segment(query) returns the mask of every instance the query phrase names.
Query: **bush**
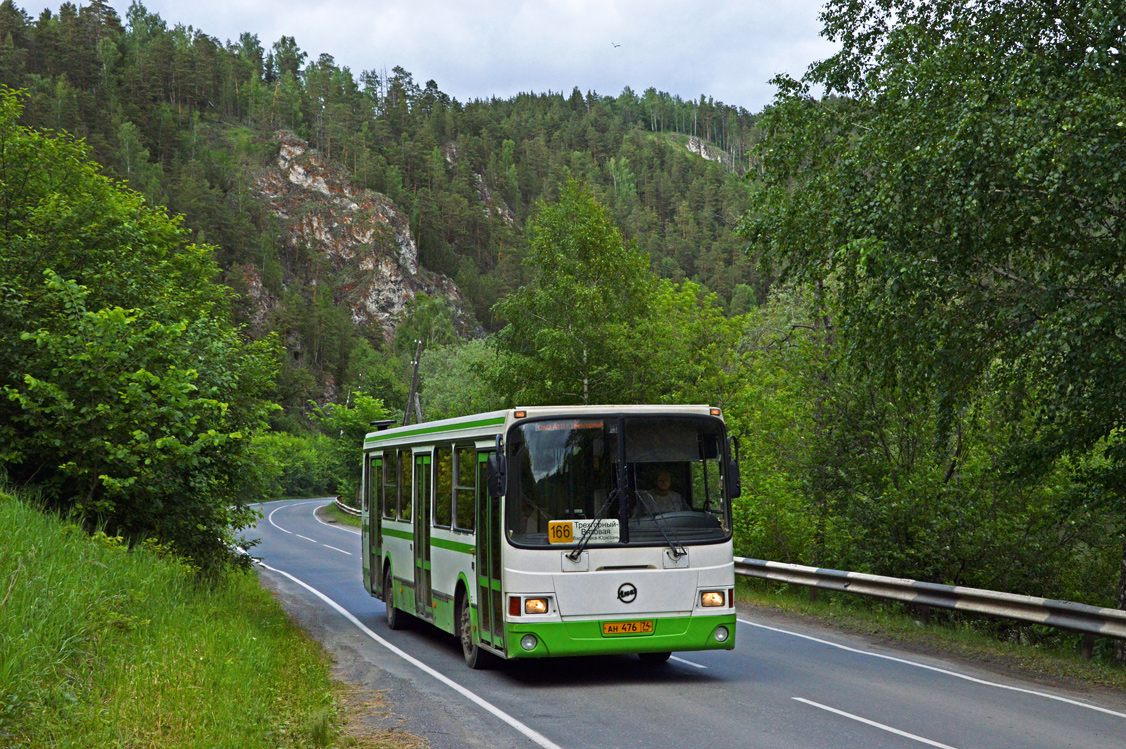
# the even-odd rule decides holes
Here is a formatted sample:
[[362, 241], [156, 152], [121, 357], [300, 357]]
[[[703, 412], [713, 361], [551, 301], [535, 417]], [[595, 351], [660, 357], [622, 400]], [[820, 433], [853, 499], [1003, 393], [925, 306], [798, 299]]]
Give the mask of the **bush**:
[[248, 436], [264, 423], [277, 357], [273, 340], [247, 344], [231, 326], [227, 293], [212, 281], [217, 272], [212, 247], [191, 244], [178, 221], [145, 205], [144, 197], [101, 176], [80, 143], [18, 126], [21, 107], [18, 95], [0, 87], [0, 234], [0, 465], [16, 484], [39, 486], [50, 505], [77, 512], [89, 528], [101, 527], [133, 544], [153, 536], [209, 571], [246, 558], [231, 554], [237, 531], [255, 518], [247, 503], [257, 500], [259, 475], [248, 450]]

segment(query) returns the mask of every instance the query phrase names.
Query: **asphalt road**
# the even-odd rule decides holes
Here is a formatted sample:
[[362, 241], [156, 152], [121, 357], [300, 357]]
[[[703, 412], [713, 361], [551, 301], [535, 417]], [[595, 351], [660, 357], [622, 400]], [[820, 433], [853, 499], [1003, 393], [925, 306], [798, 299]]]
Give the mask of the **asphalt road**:
[[433, 747], [837, 747], [1126, 747], [1126, 696], [1109, 692], [1078, 693], [948, 661], [902, 652], [867, 640], [786, 621], [749, 609], [740, 610], [736, 650], [676, 654], [664, 667], [646, 667], [634, 656], [557, 659], [506, 663], [482, 672], [465, 668], [456, 639], [421, 622], [396, 633], [386, 628], [383, 603], [370, 597], [362, 585], [359, 531], [322, 521], [314, 513], [329, 500], [265, 502], [263, 518], [248, 536], [262, 539], [252, 552], [265, 565], [262, 574], [296, 618], [335, 654], [339, 676], [384, 691], [398, 727], [427, 739]]

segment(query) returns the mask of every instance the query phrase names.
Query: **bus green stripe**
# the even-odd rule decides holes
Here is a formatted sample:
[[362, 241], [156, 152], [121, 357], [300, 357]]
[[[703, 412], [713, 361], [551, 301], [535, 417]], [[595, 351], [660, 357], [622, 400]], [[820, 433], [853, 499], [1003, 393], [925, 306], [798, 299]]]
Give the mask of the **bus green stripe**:
[[469, 544], [432, 537], [431, 542], [432, 546], [435, 547], [468, 554], [474, 554], [474, 547]]
[[384, 526], [382, 530], [383, 535], [402, 539], [410, 541], [414, 538], [413, 532], [409, 531], [404, 531]]
[[[432, 537], [430, 540], [432, 547], [442, 548], [453, 551], [472, 555], [475, 551], [475, 547], [469, 544]], [[414, 535], [412, 531], [405, 531], [384, 526], [382, 530], [383, 535], [410, 541], [414, 541]]]
[[500, 425], [504, 423], [506, 417], [495, 418], [438, 426], [425, 427], [407, 431], [392, 433], [381, 433], [365, 438], [365, 448], [373, 443], [389, 439], [395, 439], [426, 434], [488, 426]]

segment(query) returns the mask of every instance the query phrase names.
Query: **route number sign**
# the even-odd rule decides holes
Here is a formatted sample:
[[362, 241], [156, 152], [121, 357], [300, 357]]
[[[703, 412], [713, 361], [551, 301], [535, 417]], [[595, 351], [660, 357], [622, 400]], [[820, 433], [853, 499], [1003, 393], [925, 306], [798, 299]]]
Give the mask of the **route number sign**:
[[616, 519], [604, 519], [597, 521], [590, 519], [565, 521], [550, 521], [548, 525], [548, 541], [552, 544], [569, 544], [576, 543], [582, 539], [592, 525], [597, 524], [588, 539], [588, 543], [617, 543], [620, 539], [620, 521]]

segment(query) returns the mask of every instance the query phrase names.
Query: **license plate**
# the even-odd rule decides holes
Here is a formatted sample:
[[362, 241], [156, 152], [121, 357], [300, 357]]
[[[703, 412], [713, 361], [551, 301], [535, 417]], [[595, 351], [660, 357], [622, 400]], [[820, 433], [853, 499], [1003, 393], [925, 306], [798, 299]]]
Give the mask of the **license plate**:
[[638, 621], [603, 622], [602, 627], [603, 635], [645, 634], [653, 632], [653, 620], [641, 620]]

